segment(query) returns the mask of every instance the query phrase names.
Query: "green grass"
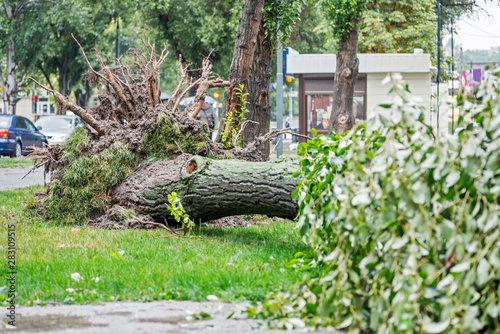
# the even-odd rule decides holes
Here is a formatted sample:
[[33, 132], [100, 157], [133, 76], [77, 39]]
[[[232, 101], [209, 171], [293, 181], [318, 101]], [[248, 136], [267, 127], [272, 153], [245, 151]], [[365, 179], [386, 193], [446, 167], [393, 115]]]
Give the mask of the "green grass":
[[34, 161], [30, 160], [22, 160], [22, 158], [10, 158], [0, 157], [0, 168], [14, 167], [27, 166], [32, 166]]
[[[18, 303], [57, 301], [75, 303], [83, 303], [119, 300], [133, 300], [146, 301], [172, 298], [177, 299], [205, 300], [207, 295], [213, 294], [226, 301], [263, 299], [269, 291], [277, 289], [290, 289], [304, 274], [291, 269], [284, 269], [286, 263], [293, 258], [295, 252], [306, 249], [292, 223], [273, 223], [226, 229], [210, 227], [205, 227], [194, 233], [202, 238], [152, 238], [167, 235], [164, 230], [131, 230], [123, 231], [96, 230], [84, 227], [68, 227], [47, 223], [23, 213], [24, 203], [32, 197], [34, 191], [42, 191], [43, 187], [37, 187], [0, 192], [0, 234], [6, 238], [8, 224], [16, 223]], [[77, 272], [85, 278], [79, 284], [69, 276]], [[5, 275], [7, 261], [2, 261], [0, 268], [1, 276]], [[0, 242], [0, 252], [5, 254], [6, 242]], [[91, 279], [98, 276], [101, 280], [97, 283]], [[73, 293], [66, 291], [69, 287], [75, 289]]]

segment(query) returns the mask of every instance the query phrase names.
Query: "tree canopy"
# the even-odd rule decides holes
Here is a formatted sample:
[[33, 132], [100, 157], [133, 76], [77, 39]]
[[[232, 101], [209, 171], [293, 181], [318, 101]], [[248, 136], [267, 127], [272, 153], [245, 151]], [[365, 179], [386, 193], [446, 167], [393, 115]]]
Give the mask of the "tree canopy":
[[382, 0], [378, 1], [368, 1], [365, 9], [362, 15], [360, 25], [360, 36], [358, 48], [359, 52], [364, 53], [413, 53], [414, 48], [419, 48], [423, 49], [425, 53], [436, 54], [436, 8], [434, 0], [408, 0], [404, 1]]

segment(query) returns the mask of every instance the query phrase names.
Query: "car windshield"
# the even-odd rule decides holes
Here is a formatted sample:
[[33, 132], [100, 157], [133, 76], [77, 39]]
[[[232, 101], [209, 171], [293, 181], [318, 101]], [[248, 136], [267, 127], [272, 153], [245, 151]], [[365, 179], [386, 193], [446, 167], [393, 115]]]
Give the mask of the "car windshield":
[[11, 121], [11, 117], [0, 117], [0, 128], [9, 128], [10, 126]]
[[73, 119], [71, 118], [49, 118], [45, 119], [42, 119], [38, 120], [35, 124], [37, 127], [40, 126], [44, 129], [67, 129], [71, 127], [72, 127]]

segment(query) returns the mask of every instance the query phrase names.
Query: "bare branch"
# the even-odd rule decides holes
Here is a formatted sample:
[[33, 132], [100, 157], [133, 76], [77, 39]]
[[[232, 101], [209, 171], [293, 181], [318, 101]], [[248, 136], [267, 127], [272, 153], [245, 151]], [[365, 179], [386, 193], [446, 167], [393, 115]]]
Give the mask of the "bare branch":
[[71, 34], [72, 37], [78, 45], [89, 67], [93, 73], [102, 79], [110, 84], [111, 84], [107, 78], [100, 73], [96, 71], [95, 71], [87, 57], [82, 47], [78, 41], [74, 36], [75, 35]]
[[47, 87], [38, 82], [30, 76], [30, 78], [33, 82], [44, 89], [54, 94], [54, 96], [58, 103], [66, 109], [70, 110], [78, 116], [83, 120], [97, 132], [101, 134], [104, 132], [99, 125], [93, 117], [88, 113], [84, 109], [73, 102], [67, 97], [58, 92]]
[[113, 74], [108, 66], [105, 66], [103, 69], [108, 79], [108, 81], [115, 91], [119, 97], [119, 98], [125, 102], [128, 109], [133, 115], [134, 112], [134, 107], [131, 103], [125, 96], [121, 88], [118, 83], [114, 80]]
[[179, 55], [178, 64], [181, 74], [181, 78], [178, 85], [171, 95], [167, 102], [167, 106], [170, 103], [174, 104], [175, 99], [177, 95], [181, 90], [183, 85], [185, 84], [184, 81], [186, 79], [187, 75], [188, 64], [185, 68], [182, 64], [182, 55]]
[[195, 118], [199, 113], [202, 108], [207, 92], [209, 88], [208, 81], [209, 78], [212, 73], [212, 63], [208, 57], [204, 59], [203, 64], [202, 73], [200, 79], [199, 78], [200, 83], [197, 89], [195, 97], [193, 102], [188, 109], [188, 113], [190, 117]]
[[48, 84], [53, 91], [54, 89], [54, 88], [47, 73], [46, 72], [40, 64], [38, 64], [37, 67], [42, 73], [47, 81]]
[[230, 86], [230, 82], [228, 81], [224, 81], [223, 79], [217, 78], [219, 79], [215, 79], [208, 81], [210, 88], [217, 87], [228, 87]]
[[19, 81], [18, 86], [21, 86], [24, 82], [26, 78], [28, 70], [29, 70], [30, 66], [31, 65], [26, 65], [24, 70], [22, 74], [21, 80]]
[[178, 106], [180, 102], [187, 92], [188, 92], [201, 81], [201, 78], [195, 81], [190, 85], [181, 93], [174, 106], [172, 109], [172, 112], [176, 112], [175, 111]]
[[246, 121], [242, 123], [240, 129], [235, 138], [233, 138], [232, 142], [232, 146], [235, 147], [236, 147], [236, 145], [238, 138], [244, 130], [248, 124], [252, 123], [258, 125], [259, 123], [255, 121], [250, 120], [246, 120]]

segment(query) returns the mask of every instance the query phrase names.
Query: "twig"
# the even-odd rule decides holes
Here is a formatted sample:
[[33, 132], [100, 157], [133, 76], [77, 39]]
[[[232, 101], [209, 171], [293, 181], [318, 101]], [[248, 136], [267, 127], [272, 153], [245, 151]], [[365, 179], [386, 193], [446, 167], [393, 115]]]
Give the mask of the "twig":
[[180, 91], [181, 91], [182, 87], [185, 83], [184, 82], [187, 76], [187, 70], [189, 66], [189, 64], [184, 67], [182, 64], [182, 55], [179, 55], [178, 63], [179, 69], [181, 73], [181, 78], [178, 85], [171, 95], [167, 102], [167, 106], [169, 103], [173, 105], [174, 104], [175, 98]]
[[247, 121], [243, 122], [235, 138], [233, 138], [232, 145], [234, 147], [236, 147], [236, 144], [239, 137], [249, 123], [257, 124], [258, 125], [259, 123], [255, 121], [249, 120], [245, 120]]
[[177, 146], [183, 155], [185, 153], [178, 143], [176, 142], [178, 141], [174, 141], [174, 142]]
[[149, 221], [144, 221], [137, 217], [138, 216], [131, 215], [131, 217], [135, 219], [141, 223], [142, 224], [150, 224], [161, 227], [165, 229], [171, 233], [176, 235], [181, 236], [173, 230], [160, 223], [153, 222]]
[[186, 93], [199, 83], [201, 81], [201, 77], [200, 79], [198, 79], [189, 85], [179, 96], [179, 97], [176, 102], [173, 108], [172, 107], [172, 112], [176, 112], [175, 111], [183, 97], [184, 97]]
[[186, 238], [203, 238], [200, 236], [190, 236], [177, 234], [175, 235], [168, 235], [156, 237], [146, 239], [146, 240], [150, 240], [162, 238], [168, 238], [174, 236]]

